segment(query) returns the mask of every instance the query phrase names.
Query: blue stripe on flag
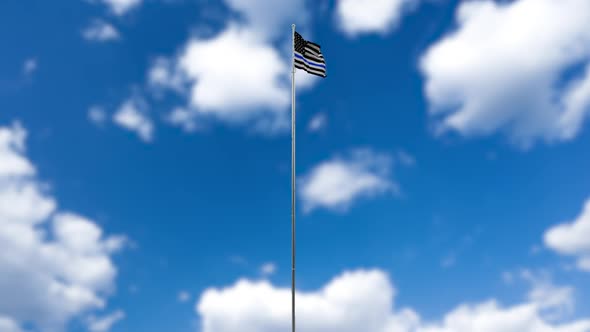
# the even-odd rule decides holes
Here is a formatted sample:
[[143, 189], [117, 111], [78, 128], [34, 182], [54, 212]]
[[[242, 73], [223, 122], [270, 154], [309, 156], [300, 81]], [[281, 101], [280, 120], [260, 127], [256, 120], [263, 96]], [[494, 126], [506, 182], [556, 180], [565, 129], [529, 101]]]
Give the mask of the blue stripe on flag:
[[301, 55], [297, 53], [295, 53], [294, 56], [299, 59], [305, 62], [309, 65], [324, 68], [322, 69], [326, 69], [326, 68], [325, 64], [322, 64], [316, 63], [305, 58]]

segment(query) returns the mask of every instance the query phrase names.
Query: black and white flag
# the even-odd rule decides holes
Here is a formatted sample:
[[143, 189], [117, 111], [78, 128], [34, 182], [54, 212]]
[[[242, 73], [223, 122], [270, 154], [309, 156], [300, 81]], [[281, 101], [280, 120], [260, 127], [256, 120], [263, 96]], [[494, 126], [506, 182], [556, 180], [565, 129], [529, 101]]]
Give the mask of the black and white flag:
[[326, 77], [326, 66], [324, 58], [321, 52], [320, 45], [309, 41], [306, 41], [299, 33], [295, 32], [294, 41], [294, 64], [295, 68], [303, 69], [309, 73], [315, 75], [322, 77]]

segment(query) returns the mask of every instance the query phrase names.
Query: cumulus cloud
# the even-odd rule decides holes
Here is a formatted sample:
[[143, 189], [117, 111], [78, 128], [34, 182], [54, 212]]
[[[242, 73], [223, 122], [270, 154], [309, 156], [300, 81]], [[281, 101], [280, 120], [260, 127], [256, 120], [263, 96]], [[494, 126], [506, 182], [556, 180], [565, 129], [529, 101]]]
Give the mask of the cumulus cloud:
[[82, 32], [82, 36], [87, 40], [92, 41], [104, 42], [116, 40], [120, 38], [120, 35], [117, 29], [111, 24], [102, 20], [95, 20]]
[[[539, 305], [533, 301], [527, 301], [513, 306], [503, 307], [495, 299], [476, 304], [464, 304], [451, 311], [438, 323], [423, 322], [418, 313], [411, 308], [398, 308], [395, 302], [397, 291], [384, 272], [379, 270], [358, 270], [343, 273], [317, 291], [297, 292], [298, 328], [304, 332], [355, 332], [359, 331], [374, 332], [488, 332], [492, 331], [513, 332], [590, 332], [590, 320], [580, 320], [565, 324], [553, 324], [542, 317]], [[266, 332], [288, 330], [290, 323], [290, 289], [277, 287], [266, 281], [253, 281], [242, 279], [233, 285], [222, 289], [214, 288], [207, 289], [202, 295], [196, 305], [196, 310], [201, 319], [201, 331], [206, 332]]]
[[545, 245], [549, 248], [563, 255], [575, 256], [578, 260], [578, 267], [583, 270], [590, 271], [590, 198], [586, 202], [580, 214], [573, 221], [565, 222], [551, 228], [545, 232], [544, 239]]
[[[261, 132], [272, 133], [289, 128], [289, 105], [291, 98], [287, 80], [288, 64], [278, 51], [273, 47], [257, 41], [256, 37], [242, 28], [234, 26], [213, 39], [192, 39], [174, 66], [168, 61], [161, 59], [150, 70], [150, 86], [160, 90], [172, 90], [183, 96], [188, 95], [188, 105], [184, 107], [176, 107], [167, 116], [168, 122], [188, 132], [194, 132], [198, 123], [212, 119], [235, 125], [245, 124], [250, 125]], [[297, 86], [308, 88], [314, 83], [313, 79], [297, 73], [297, 78], [302, 78]], [[232, 54], [241, 54], [240, 57], [229, 56]]]
[[116, 323], [125, 318], [125, 313], [121, 309], [110, 314], [100, 318], [93, 316], [89, 318], [88, 324], [88, 328], [90, 332], [106, 332], [111, 330], [111, 329]]
[[0, 326], [3, 331], [19, 331], [19, 324], [31, 323], [41, 331], [60, 329], [70, 320], [87, 312], [105, 307], [107, 296], [112, 293], [117, 270], [110, 256], [120, 249], [125, 241], [123, 236], [106, 237], [100, 227], [92, 221], [75, 213], [58, 211], [56, 199], [49, 195], [36, 177], [36, 170], [25, 154], [26, 131], [16, 123], [13, 127], [0, 127], [0, 195], [0, 282]]
[[398, 25], [402, 17], [408, 9], [417, 4], [418, 0], [337, 0], [336, 17], [340, 29], [345, 33], [350, 36], [373, 33], [385, 34]]
[[390, 156], [379, 154], [367, 149], [354, 150], [349, 156], [342, 157], [338, 156], [323, 162], [313, 168], [310, 172], [299, 179], [299, 195], [303, 201], [304, 209], [308, 212], [316, 208], [324, 208], [341, 211], [346, 209], [356, 200], [365, 197], [371, 197], [392, 190], [397, 190], [397, 186], [390, 178], [391, 169], [393, 160]]
[[488, 1], [463, 2], [459, 7], [457, 14], [457, 29], [437, 42], [428, 49], [421, 59], [421, 70], [425, 77], [425, 94], [430, 103], [430, 113], [436, 124], [438, 132], [454, 131], [466, 136], [487, 135], [499, 132], [506, 134], [513, 142], [524, 147], [530, 146], [537, 140], [552, 142], [572, 139], [578, 134], [590, 107], [590, 71], [573, 76], [565, 73], [577, 73], [576, 68], [590, 64], [590, 2], [583, 0], [566, 0], [557, 2], [550, 0], [521, 0], [506, 2]]
[[[392, 314], [393, 300], [395, 290], [381, 271], [356, 271], [346, 273], [332, 281], [320, 290], [315, 292], [299, 292], [297, 296], [298, 304], [299, 326], [300, 331], [337, 331], [341, 332], [372, 331], [380, 331], [393, 321], [405, 323], [411, 326], [418, 318], [412, 311], [404, 310]], [[255, 282], [247, 280], [240, 280], [233, 286], [223, 289], [209, 289], [204, 292], [199, 301], [196, 308], [201, 318], [203, 332], [247, 332], [251, 331], [264, 332], [287, 330], [290, 323], [290, 290], [275, 287], [266, 281]]]
[[[293, 22], [300, 22], [299, 31], [305, 31], [308, 13], [304, 0], [285, 1], [263, 0], [225, 0], [225, 4], [232, 12], [232, 17], [224, 28], [214, 35], [206, 37], [192, 36], [175, 56], [158, 58], [148, 71], [149, 84], [157, 95], [167, 91], [172, 92], [186, 99], [186, 104], [175, 108], [167, 118], [169, 123], [180, 127], [187, 131], [192, 131], [196, 123], [203, 123], [207, 121], [219, 121], [233, 125], [243, 125], [263, 133], [275, 133], [289, 128], [289, 104], [291, 100], [290, 81], [290, 31], [281, 29]], [[318, 81], [309, 75], [302, 75], [298, 72], [296, 76], [296, 87], [304, 89], [308, 89]]]
[[132, 98], [124, 102], [119, 109], [113, 116], [113, 120], [115, 123], [123, 128], [136, 133], [144, 142], [151, 142], [153, 138], [153, 134], [154, 128], [152, 120], [147, 115], [147, 105], [141, 100]]
[[257, 35], [251, 30], [234, 25], [229, 27], [217, 37], [209, 40], [193, 40], [189, 42], [185, 51], [180, 60], [180, 66], [183, 70], [194, 83], [191, 90], [190, 103], [201, 112], [211, 114], [227, 120], [247, 118], [261, 109], [274, 110], [286, 107], [290, 101], [289, 90], [280, 87], [280, 79], [288, 70], [288, 66], [282, 59], [277, 50], [261, 41]]
[[205, 119], [211, 119], [234, 124], [252, 124], [259, 127], [270, 123], [266, 129], [272, 130], [281, 126], [286, 118], [290, 99], [290, 91], [287, 83], [288, 63], [281, 53], [251, 28], [232, 23], [223, 32], [212, 38], [194, 38], [188, 41], [182, 53], [174, 60], [162, 58], [155, 62], [149, 73], [150, 86], [157, 88], [158, 92], [168, 90], [187, 97], [187, 106], [175, 108], [168, 118], [171, 123], [191, 132], [196, 123]]

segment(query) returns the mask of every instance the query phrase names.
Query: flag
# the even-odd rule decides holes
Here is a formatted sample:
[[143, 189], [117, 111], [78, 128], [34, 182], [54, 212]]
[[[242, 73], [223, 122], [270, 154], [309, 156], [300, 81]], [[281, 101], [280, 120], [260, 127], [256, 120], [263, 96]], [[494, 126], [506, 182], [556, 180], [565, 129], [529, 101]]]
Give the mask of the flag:
[[294, 64], [295, 68], [303, 69], [309, 73], [315, 75], [322, 77], [326, 77], [326, 66], [324, 58], [321, 52], [320, 45], [309, 41], [306, 41], [299, 33], [295, 32], [294, 41]]

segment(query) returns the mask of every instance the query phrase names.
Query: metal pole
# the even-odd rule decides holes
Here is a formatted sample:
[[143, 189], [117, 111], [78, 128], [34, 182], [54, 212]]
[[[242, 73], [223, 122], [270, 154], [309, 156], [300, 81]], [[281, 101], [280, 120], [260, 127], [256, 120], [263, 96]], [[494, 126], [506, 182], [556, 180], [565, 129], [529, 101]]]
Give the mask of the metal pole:
[[291, 191], [292, 198], [291, 204], [292, 238], [292, 332], [295, 332], [295, 256], [295, 226], [296, 220], [295, 216], [296, 188], [296, 173], [295, 169], [296, 163], [296, 144], [295, 146], [296, 138], [296, 129], [295, 92], [295, 68], [294, 63], [295, 41], [295, 24], [292, 24], [293, 53], [292, 56], [292, 107], [291, 122], [292, 130], [292, 166], [291, 181], [292, 193]]

